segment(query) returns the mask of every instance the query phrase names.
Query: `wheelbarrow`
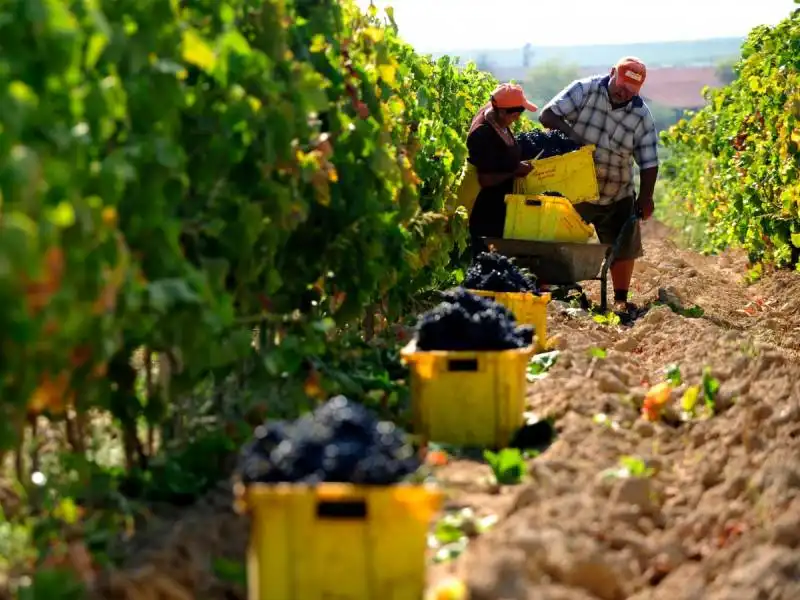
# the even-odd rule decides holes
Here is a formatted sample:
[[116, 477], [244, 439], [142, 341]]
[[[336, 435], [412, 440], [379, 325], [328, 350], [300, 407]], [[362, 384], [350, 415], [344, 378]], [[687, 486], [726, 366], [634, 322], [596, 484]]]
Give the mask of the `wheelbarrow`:
[[551, 285], [577, 290], [580, 294], [584, 308], [588, 308], [589, 304], [579, 282], [599, 279], [601, 285], [600, 300], [600, 309], [604, 314], [608, 308], [607, 286], [608, 272], [620, 250], [623, 239], [641, 216], [641, 211], [637, 204], [613, 244], [533, 241], [486, 237], [482, 238], [485, 245], [510, 258], [514, 258], [518, 267], [527, 269], [536, 275], [537, 279]]

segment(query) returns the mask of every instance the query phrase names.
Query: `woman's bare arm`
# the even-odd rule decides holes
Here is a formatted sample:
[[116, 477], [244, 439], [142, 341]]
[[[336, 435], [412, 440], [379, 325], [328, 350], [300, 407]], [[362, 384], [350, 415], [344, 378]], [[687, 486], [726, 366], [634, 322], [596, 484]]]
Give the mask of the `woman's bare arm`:
[[501, 173], [484, 173], [478, 172], [478, 180], [481, 187], [491, 187], [513, 178], [520, 177], [524, 177], [531, 172], [532, 168], [528, 163], [520, 162], [516, 171], [515, 172]]
[[479, 183], [482, 188], [491, 187], [497, 185], [506, 181], [515, 175], [512, 173], [482, 173], [478, 172], [478, 179]]

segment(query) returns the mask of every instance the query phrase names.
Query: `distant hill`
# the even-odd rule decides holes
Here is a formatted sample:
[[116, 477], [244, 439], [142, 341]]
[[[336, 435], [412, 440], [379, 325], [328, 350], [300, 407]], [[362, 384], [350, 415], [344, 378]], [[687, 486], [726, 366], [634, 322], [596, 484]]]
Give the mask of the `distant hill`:
[[[559, 47], [540, 47], [532, 45], [528, 48], [528, 68], [549, 60], [575, 64], [581, 67], [593, 67], [599, 65], [611, 65], [620, 57], [626, 55], [634, 55], [643, 59], [651, 67], [673, 67], [704, 66], [716, 64], [720, 59], [739, 56], [744, 37], [684, 41], [605, 45], [582, 45]], [[477, 49], [473, 50], [433, 53], [434, 57], [448, 55], [459, 58], [462, 65], [472, 60], [489, 69], [512, 69], [523, 67], [525, 48], [506, 50]]]

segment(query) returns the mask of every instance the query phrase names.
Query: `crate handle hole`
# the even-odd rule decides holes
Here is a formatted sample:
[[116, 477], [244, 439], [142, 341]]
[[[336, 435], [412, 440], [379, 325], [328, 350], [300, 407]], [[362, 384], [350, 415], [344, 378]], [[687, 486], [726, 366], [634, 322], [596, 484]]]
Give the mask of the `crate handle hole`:
[[526, 198], [525, 203], [526, 206], [542, 206], [542, 201], [534, 198]]
[[321, 519], [362, 520], [367, 519], [367, 503], [363, 500], [353, 500], [351, 501], [319, 501], [317, 504], [317, 517]]
[[478, 371], [478, 358], [473, 359], [450, 359], [448, 362], [448, 371], [469, 372], [473, 372]]

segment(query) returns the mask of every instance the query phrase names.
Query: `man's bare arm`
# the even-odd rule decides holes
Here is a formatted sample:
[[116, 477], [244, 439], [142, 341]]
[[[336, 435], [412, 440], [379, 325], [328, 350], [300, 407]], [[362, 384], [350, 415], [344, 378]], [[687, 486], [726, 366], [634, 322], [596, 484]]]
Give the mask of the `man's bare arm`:
[[654, 190], [657, 179], [658, 171], [658, 166], [655, 166], [640, 170], [640, 183], [637, 201], [641, 215], [644, 220], [649, 220], [654, 211]]
[[658, 166], [654, 166], [640, 171], [639, 199], [649, 201], [653, 200], [654, 191], [658, 175]]
[[586, 141], [579, 135], [575, 131], [572, 126], [561, 117], [548, 108], [548, 109], [543, 110], [539, 118], [540, 123], [546, 128], [551, 129], [558, 130], [565, 134], [568, 138], [581, 145], [585, 145]]

